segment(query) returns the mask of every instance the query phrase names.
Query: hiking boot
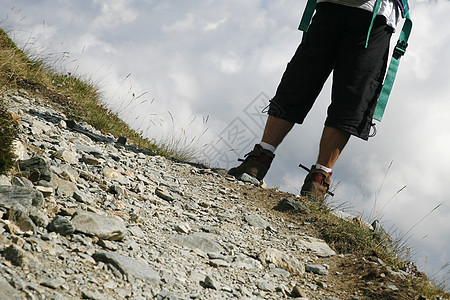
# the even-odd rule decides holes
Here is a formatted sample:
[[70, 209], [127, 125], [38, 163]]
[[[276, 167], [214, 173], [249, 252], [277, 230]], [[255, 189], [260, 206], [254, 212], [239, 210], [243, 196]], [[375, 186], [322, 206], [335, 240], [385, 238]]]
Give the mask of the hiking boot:
[[244, 173], [252, 176], [261, 181], [265, 176], [267, 172], [270, 167], [272, 161], [275, 156], [271, 151], [264, 149], [258, 144], [256, 144], [253, 150], [245, 155], [245, 160], [239, 159], [243, 163], [237, 167], [231, 168], [228, 172], [228, 174], [236, 177]]
[[332, 174], [327, 172], [320, 169], [316, 169], [314, 164], [311, 168], [311, 170], [304, 180], [304, 183], [301, 189], [301, 195], [311, 197], [320, 200], [324, 200], [325, 196], [329, 189], [331, 181], [330, 178]]

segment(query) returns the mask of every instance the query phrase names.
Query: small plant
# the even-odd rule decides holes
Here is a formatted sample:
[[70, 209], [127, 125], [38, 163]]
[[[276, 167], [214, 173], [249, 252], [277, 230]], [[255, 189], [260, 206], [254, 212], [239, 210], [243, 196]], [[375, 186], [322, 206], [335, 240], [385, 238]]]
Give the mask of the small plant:
[[0, 100], [0, 175], [5, 173], [14, 165], [15, 155], [13, 149], [13, 142], [17, 134], [16, 129], [14, 125], [12, 115], [8, 112], [3, 104], [3, 100]]
[[409, 274], [412, 278], [416, 277], [417, 269], [417, 268], [412, 261], [408, 261], [410, 262], [405, 262], [404, 266], [405, 272]]

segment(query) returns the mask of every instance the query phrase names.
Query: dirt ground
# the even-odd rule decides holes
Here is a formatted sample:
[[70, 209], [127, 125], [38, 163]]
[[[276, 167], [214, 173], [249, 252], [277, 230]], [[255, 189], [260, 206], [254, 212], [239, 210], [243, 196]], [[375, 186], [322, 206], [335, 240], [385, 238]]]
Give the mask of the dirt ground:
[[[417, 289], [414, 285], [416, 281], [406, 276], [392, 275], [390, 271], [397, 271], [391, 267], [380, 264], [375, 252], [371, 254], [363, 253], [353, 253], [343, 253], [331, 257], [321, 258], [314, 263], [321, 264], [325, 263], [330, 266], [329, 275], [321, 277], [319, 285], [326, 290], [332, 291], [335, 295], [341, 299], [417, 299], [418, 296]], [[265, 189], [246, 185], [241, 187], [242, 201], [245, 201], [260, 211], [264, 210], [270, 212], [270, 216], [275, 220], [282, 220], [287, 224], [293, 224], [287, 228], [282, 228], [279, 230], [296, 230], [303, 233], [320, 238], [324, 238], [321, 233], [327, 225], [317, 218], [314, 213], [302, 212], [281, 212], [274, 209], [280, 200], [293, 195], [282, 192], [276, 189]], [[309, 273], [305, 273], [303, 279], [299, 277], [298, 282], [309, 282], [314, 281], [313, 275]], [[302, 198], [300, 201], [308, 201]]]

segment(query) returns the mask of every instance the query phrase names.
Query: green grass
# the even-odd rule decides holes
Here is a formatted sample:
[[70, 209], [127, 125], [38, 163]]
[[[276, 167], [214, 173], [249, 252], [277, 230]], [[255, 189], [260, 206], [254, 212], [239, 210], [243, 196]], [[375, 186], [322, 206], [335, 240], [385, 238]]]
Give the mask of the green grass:
[[[105, 134], [109, 133], [116, 137], [123, 136], [131, 143], [141, 148], [149, 149], [159, 155], [174, 158], [185, 161], [194, 159], [194, 148], [184, 147], [187, 143], [182, 141], [182, 137], [168, 138], [162, 141], [153, 140], [143, 137], [143, 132], [139, 132], [133, 129], [119, 117], [118, 113], [109, 109], [102, 100], [102, 96], [97, 85], [93, 82], [84, 78], [80, 78], [68, 72], [63, 73], [56, 71], [55, 67], [49, 62], [39, 58], [32, 58], [16, 46], [5, 31], [0, 28], [0, 84], [2, 93], [8, 90], [23, 89], [33, 95], [52, 102], [51, 104], [60, 109], [70, 118], [79, 122], [84, 121]], [[11, 150], [11, 144], [16, 134], [9, 114], [5, 110], [0, 112], [0, 125], [4, 133], [1, 141], [0, 172], [4, 172], [13, 165], [13, 156]]]
[[14, 163], [15, 157], [13, 150], [13, 142], [17, 134], [12, 115], [8, 112], [1, 99], [0, 100], [0, 175], [5, 174], [8, 170], [12, 168]]
[[[447, 281], [440, 284], [433, 284], [425, 274], [419, 271], [412, 261], [410, 249], [406, 246], [405, 235], [401, 235], [388, 242], [366, 226], [358, 222], [344, 220], [332, 214], [332, 210], [328, 204], [324, 201], [305, 201], [307, 206], [314, 218], [313, 222], [318, 230], [321, 238], [323, 239], [339, 253], [349, 253], [361, 256], [375, 256], [381, 259], [390, 266], [396, 269], [405, 271], [410, 274], [410, 284], [413, 289], [418, 295], [422, 295], [430, 299], [437, 299], [437, 295], [444, 299], [450, 299], [450, 294], [444, 291]], [[389, 247], [385, 246], [389, 243]]]

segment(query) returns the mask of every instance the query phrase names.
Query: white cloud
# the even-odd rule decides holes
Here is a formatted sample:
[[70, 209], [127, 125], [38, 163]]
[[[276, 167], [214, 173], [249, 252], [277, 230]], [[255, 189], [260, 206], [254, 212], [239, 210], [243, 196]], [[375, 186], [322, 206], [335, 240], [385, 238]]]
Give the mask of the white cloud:
[[104, 0], [95, 0], [94, 3], [101, 5], [101, 14], [96, 17], [93, 24], [96, 28], [105, 30], [113, 28], [121, 25], [130, 23], [136, 20], [138, 13], [130, 7], [133, 2], [132, 0], [116, 0], [112, 1]]
[[166, 31], [170, 31], [183, 32], [189, 31], [195, 28], [195, 18], [194, 14], [190, 13], [188, 13], [181, 19], [176, 21], [172, 24], [163, 26], [162, 30]]
[[206, 24], [203, 28], [204, 33], [205, 32], [212, 31], [218, 30], [217, 29], [219, 26], [227, 21], [228, 17], [224, 17], [218, 21], [214, 22], [210, 22]]

